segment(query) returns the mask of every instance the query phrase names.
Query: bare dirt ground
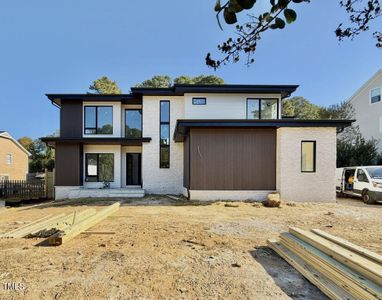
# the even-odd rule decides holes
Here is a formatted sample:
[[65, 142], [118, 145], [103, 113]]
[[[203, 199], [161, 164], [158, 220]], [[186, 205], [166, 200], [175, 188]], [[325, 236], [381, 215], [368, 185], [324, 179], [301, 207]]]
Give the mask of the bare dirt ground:
[[[284, 205], [280, 208], [266, 208], [254, 203], [233, 203], [239, 207], [227, 207], [223, 201], [206, 205], [189, 205], [164, 198], [147, 196], [145, 199], [125, 202], [117, 213], [93, 227], [92, 231], [115, 231], [115, 235], [81, 235], [59, 247], [35, 247], [42, 240], [36, 239], [14, 239], [0, 240], [0, 299], [291, 299], [326, 299], [324, 295], [266, 246], [266, 241], [294, 225], [305, 229], [320, 228], [382, 254], [382, 205], [368, 206], [356, 199], [340, 199], [337, 204], [298, 203], [293, 206]], [[5, 232], [46, 215], [85, 209], [90, 206], [98, 209], [111, 202], [97, 202], [92, 200], [41, 204], [40, 206], [0, 209], [0, 232]], [[7, 290], [4, 283], [22, 283], [25, 289]]]

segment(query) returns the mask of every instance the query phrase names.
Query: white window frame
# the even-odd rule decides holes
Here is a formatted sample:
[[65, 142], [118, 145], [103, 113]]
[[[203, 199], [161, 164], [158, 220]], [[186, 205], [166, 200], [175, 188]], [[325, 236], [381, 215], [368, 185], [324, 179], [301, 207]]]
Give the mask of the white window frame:
[[[372, 104], [381, 103], [382, 101], [382, 87], [374, 87], [376, 88], [371, 88], [369, 92], [369, 103]], [[372, 102], [372, 91], [374, 91], [375, 90], [379, 90], [380, 100], [376, 102]]]
[[6, 159], [7, 165], [12, 165], [13, 163], [13, 155], [10, 153], [9, 152], [6, 156]]

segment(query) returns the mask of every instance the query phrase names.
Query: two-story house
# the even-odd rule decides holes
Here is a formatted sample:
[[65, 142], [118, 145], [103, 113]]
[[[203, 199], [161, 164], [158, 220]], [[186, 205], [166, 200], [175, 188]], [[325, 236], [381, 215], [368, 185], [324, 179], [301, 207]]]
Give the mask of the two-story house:
[[355, 117], [356, 121], [354, 125], [358, 125], [360, 132], [364, 138], [369, 139], [373, 138], [379, 141], [378, 146], [381, 151], [382, 149], [382, 140], [381, 142], [382, 134], [382, 69], [377, 72], [353, 94], [349, 100], [353, 107], [355, 112]]
[[305, 120], [283, 119], [281, 115], [282, 101], [296, 90], [296, 85], [175, 85], [169, 88], [131, 88], [131, 94], [116, 95], [68, 94], [47, 94], [48, 99], [60, 109], [60, 137], [42, 139], [56, 148], [56, 199], [83, 197], [117, 197], [142, 196], [144, 192], [158, 194], [183, 194], [191, 199], [206, 200], [228, 199], [235, 200], [253, 199], [262, 201], [269, 192], [279, 191], [283, 200], [302, 201], [335, 201], [336, 129], [349, 126], [352, 122], [341, 120]]
[[0, 131], [0, 181], [7, 180], [26, 180], [29, 168], [29, 157], [31, 154], [15, 139], [6, 131]]

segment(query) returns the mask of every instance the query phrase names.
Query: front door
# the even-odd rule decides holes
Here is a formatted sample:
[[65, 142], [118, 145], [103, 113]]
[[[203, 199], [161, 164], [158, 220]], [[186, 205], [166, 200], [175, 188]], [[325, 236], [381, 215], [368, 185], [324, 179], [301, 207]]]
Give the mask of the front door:
[[141, 185], [141, 153], [126, 153], [126, 185]]

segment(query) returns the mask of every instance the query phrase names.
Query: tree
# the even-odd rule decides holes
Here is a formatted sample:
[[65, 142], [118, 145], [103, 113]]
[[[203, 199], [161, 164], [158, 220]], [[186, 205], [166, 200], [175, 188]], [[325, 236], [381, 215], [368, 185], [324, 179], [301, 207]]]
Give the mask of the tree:
[[308, 100], [302, 97], [293, 97], [284, 101], [283, 100], [282, 111], [282, 115], [285, 116], [294, 117], [298, 119], [320, 119], [321, 117], [320, 113], [322, 108], [312, 103]]
[[[216, 69], [228, 63], [237, 63], [240, 59], [241, 55], [246, 55], [246, 64], [249, 65], [255, 61], [253, 57], [263, 33], [269, 30], [285, 29], [286, 24], [290, 24], [297, 20], [297, 14], [294, 10], [290, 8], [291, 4], [297, 5], [310, 2], [310, 0], [270, 0], [270, 9], [261, 13], [260, 15], [248, 14], [250, 10], [254, 8], [256, 0], [225, 0], [223, 5], [220, 0], [216, 0], [215, 9], [217, 16], [218, 24], [222, 30], [220, 22], [220, 14], [223, 14], [224, 21], [228, 24], [237, 24], [237, 14], [244, 14], [248, 15], [249, 19], [246, 23], [236, 25], [237, 38], [229, 38], [218, 46], [218, 50], [222, 53], [223, 57], [219, 59], [211, 59], [211, 53], [208, 53], [205, 59], [207, 65]], [[379, 0], [339, 0], [340, 6], [345, 9], [349, 16], [349, 24], [344, 27], [342, 22], [335, 31], [335, 34], [340, 42], [347, 38], [353, 39], [360, 34], [370, 29], [370, 25], [374, 20], [382, 15], [382, 12]], [[374, 31], [373, 36], [376, 40], [376, 47], [382, 48], [382, 31]]]
[[31, 147], [33, 144], [33, 140], [31, 138], [27, 137], [23, 137], [18, 140], [18, 142], [28, 151], [30, 151]]
[[186, 75], [182, 75], [178, 77], [173, 80], [170, 76], [164, 75], [156, 75], [150, 79], [146, 80], [141, 83], [136, 85], [136, 87], [155, 88], [166, 88], [170, 87], [174, 84], [206, 84], [204, 85], [213, 84], [224, 84], [224, 80], [218, 76], [212, 75], [202, 75], [191, 77]]
[[374, 139], [367, 141], [360, 136], [356, 138], [354, 143], [344, 140], [337, 140], [337, 167], [357, 166], [372, 165], [379, 163], [380, 157], [377, 146], [378, 142]]
[[41, 172], [47, 169], [52, 170], [54, 167], [55, 154], [52, 148], [46, 146], [46, 144], [39, 139], [33, 140], [28, 137], [23, 137], [18, 140], [20, 144], [24, 146], [31, 154], [29, 165], [29, 172]]
[[104, 76], [100, 78], [94, 81], [93, 80], [93, 84], [89, 86], [89, 91], [93, 91], [97, 94], [121, 94], [122, 92], [115, 81], [110, 80], [108, 77]]

